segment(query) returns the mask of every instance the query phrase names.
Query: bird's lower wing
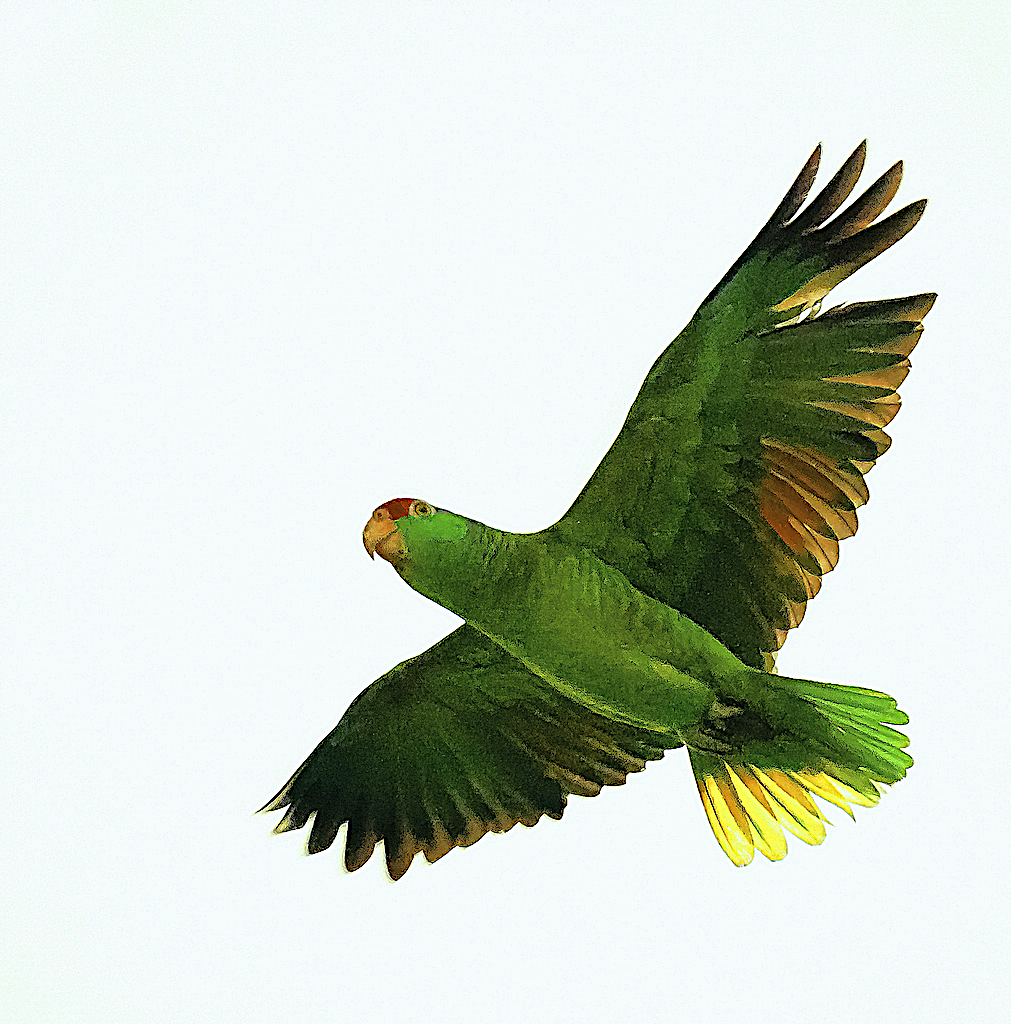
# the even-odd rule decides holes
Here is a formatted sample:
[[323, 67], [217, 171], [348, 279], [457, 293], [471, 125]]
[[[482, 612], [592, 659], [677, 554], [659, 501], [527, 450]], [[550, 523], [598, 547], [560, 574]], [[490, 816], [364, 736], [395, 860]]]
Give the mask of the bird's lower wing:
[[471, 845], [488, 832], [505, 832], [518, 822], [531, 827], [545, 814], [560, 819], [569, 794], [594, 797], [605, 785], [623, 785], [629, 772], [636, 772], [680, 743], [676, 738], [615, 722], [571, 701], [471, 626], [463, 625], [436, 645], [375, 681], [355, 699], [335, 729], [322, 741], [263, 811], [287, 810], [274, 832], [301, 828], [315, 814], [307, 846], [309, 854], [330, 848], [343, 824], [348, 823], [344, 860], [350, 872], [366, 864], [378, 842], [383, 841], [389, 875], [395, 880], [404, 874], [419, 851], [432, 863], [457, 846]]

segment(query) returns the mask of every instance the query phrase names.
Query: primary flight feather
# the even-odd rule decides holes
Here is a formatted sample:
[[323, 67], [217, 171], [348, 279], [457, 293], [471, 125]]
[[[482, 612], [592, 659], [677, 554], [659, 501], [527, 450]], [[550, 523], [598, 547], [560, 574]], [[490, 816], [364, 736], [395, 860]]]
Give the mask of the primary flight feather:
[[717, 840], [734, 864], [748, 864], [757, 850], [774, 861], [786, 855], [785, 829], [810, 844], [823, 841], [825, 820], [812, 795], [845, 809], [876, 804], [880, 785], [898, 782], [911, 764], [906, 736], [892, 727], [909, 721], [890, 696], [872, 690], [775, 675], [775, 654], [838, 559], [839, 541], [857, 532], [856, 508], [869, 500], [864, 476], [891, 442], [883, 429], [899, 410], [898, 390], [934, 295], [858, 303], [819, 312], [831, 288], [904, 236], [920, 220], [925, 199], [878, 221], [899, 187], [899, 162], [841, 212], [861, 173], [866, 147], [862, 143], [823, 190], [802, 210], [820, 163], [818, 147], [769, 221], [650, 370], [619, 434], [572, 507], [551, 528], [530, 535], [504, 532], [414, 499], [391, 499], [375, 510], [362, 535], [367, 551], [388, 560], [407, 584], [466, 620], [455, 632], [367, 687], [264, 811], [287, 809], [275, 832], [301, 828], [314, 816], [307, 851], [328, 849], [346, 822], [345, 867], [362, 867], [381, 840], [391, 878], [402, 877], [419, 851], [432, 861], [487, 834], [562, 815], [568, 794], [593, 796], [676, 747], [686, 746], [703, 805]]

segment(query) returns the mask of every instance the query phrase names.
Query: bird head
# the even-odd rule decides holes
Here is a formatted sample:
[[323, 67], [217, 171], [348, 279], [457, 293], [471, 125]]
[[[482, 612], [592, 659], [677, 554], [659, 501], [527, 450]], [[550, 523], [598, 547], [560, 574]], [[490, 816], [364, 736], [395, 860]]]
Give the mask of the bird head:
[[400, 571], [409, 561], [426, 560], [435, 553], [431, 545], [462, 539], [467, 533], [468, 521], [450, 512], [440, 509], [421, 499], [394, 498], [377, 507], [363, 530], [363, 543], [371, 558], [377, 553]]

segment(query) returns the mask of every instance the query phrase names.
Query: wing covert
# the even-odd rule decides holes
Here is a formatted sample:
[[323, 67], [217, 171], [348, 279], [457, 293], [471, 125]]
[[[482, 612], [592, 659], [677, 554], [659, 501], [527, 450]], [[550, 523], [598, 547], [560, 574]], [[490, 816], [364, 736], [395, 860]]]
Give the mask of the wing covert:
[[840, 213], [860, 175], [866, 151], [862, 142], [825, 188], [802, 210], [819, 166], [818, 147], [767, 224], [651, 368], [616, 440], [573, 505], [551, 530], [568, 542], [585, 546], [626, 574], [634, 585], [690, 616], [753, 667], [771, 668], [777, 651], [838, 559], [839, 542], [857, 531], [856, 509], [869, 499], [864, 476], [891, 442], [883, 429], [899, 410], [898, 386], [909, 371], [909, 359], [935, 295], [844, 305], [820, 314], [821, 301], [833, 287], [904, 236], [917, 222], [927, 201], [921, 200], [878, 222], [899, 187], [902, 167], [898, 162]]

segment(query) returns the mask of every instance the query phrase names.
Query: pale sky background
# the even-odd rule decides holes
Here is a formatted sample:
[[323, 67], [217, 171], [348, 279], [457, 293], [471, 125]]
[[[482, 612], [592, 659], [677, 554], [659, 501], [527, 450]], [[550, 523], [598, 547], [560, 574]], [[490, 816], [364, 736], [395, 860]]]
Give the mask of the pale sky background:
[[[620, 3], [5, 4], [0, 70], [2, 362], [3, 621], [0, 761], [5, 799], [0, 1017], [18, 1022], [379, 1020], [528, 1021], [958, 1021], [998, 1019], [1007, 1006], [1008, 434], [1008, 24], [1001, 4], [771, 3], [711, 7]], [[448, 633], [455, 621], [365, 555], [359, 535], [373, 507], [390, 496], [414, 495], [510, 530], [542, 528], [567, 508], [613, 437], [648, 367], [763, 224], [817, 142], [825, 143], [822, 185], [863, 137], [870, 139], [865, 185], [901, 157], [908, 170], [894, 208], [928, 195], [928, 211], [912, 235], [832, 293], [833, 303], [938, 290], [860, 529], [780, 659], [786, 673], [889, 690], [910, 714], [915, 768], [876, 808], [837, 822], [821, 848], [791, 840], [788, 859], [734, 870], [711, 835], [682, 750], [592, 801], [573, 798], [564, 819], [490, 838], [389, 884], [380, 856], [346, 876], [337, 851], [303, 857], [304, 832], [272, 837], [276, 816], [254, 816], [371, 679]]]

